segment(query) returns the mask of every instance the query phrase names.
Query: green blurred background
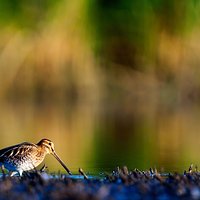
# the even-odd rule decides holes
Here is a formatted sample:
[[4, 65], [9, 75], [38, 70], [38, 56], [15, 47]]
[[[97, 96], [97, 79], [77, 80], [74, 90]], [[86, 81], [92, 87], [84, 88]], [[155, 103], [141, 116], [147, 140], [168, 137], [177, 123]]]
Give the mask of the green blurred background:
[[[77, 0], [70, 1], [64, 0], [20, 0], [0, 0], [0, 139], [0, 148], [25, 141], [37, 142], [42, 138], [49, 138], [55, 143], [56, 151], [71, 170], [76, 173], [80, 166], [87, 172], [96, 173], [104, 171], [111, 171], [114, 167], [126, 165], [130, 168], [147, 169], [152, 166], [167, 171], [183, 171], [192, 163], [200, 165], [200, 36], [200, 0], [184, 0], [180, 1], [166, 0]], [[49, 155], [45, 162], [51, 171], [63, 170], [61, 166]]]

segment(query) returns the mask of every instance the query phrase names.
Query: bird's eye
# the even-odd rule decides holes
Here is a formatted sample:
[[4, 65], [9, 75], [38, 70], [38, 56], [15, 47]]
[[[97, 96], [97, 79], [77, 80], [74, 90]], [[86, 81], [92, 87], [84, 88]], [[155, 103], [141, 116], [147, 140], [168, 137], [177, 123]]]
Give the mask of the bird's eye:
[[51, 145], [50, 141], [49, 144], [50, 145]]

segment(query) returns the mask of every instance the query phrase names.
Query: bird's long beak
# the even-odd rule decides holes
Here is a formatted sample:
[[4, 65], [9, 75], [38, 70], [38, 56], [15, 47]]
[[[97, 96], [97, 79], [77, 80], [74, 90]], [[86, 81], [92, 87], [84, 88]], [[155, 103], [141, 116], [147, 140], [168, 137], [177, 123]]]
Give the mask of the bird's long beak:
[[57, 152], [53, 151], [52, 154], [58, 161], [65, 169], [68, 173], [70, 175], [72, 175], [71, 171], [68, 169], [64, 163], [59, 157], [56, 153]]

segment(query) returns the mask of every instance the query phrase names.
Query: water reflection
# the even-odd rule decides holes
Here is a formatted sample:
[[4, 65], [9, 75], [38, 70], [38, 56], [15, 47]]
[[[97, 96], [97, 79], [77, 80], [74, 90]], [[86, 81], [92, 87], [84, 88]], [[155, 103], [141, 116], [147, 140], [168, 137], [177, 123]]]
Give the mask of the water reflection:
[[[200, 127], [198, 120], [200, 117], [200, 110], [198, 106], [181, 107], [183, 106], [167, 107], [159, 106], [158, 102], [151, 101], [146, 103], [135, 103], [131, 106], [127, 101], [122, 100], [110, 102], [104, 99], [103, 103], [95, 106], [90, 104], [76, 104], [70, 106], [65, 102], [57, 104], [53, 103], [38, 105], [31, 102], [27, 103], [9, 103], [1, 102], [0, 107], [1, 112], [0, 125], [0, 137], [1, 135], [0, 148], [25, 141], [37, 143], [41, 138], [49, 138], [54, 142], [56, 151], [72, 172], [78, 173], [78, 167], [83, 168], [85, 172], [95, 173], [105, 171], [110, 171], [117, 166], [121, 166], [126, 165], [130, 168], [134, 168], [147, 169], [154, 166], [160, 169], [164, 168], [165, 171], [182, 171], [187, 168], [192, 163], [200, 165], [198, 152], [200, 149]], [[50, 171], [64, 170], [55, 160], [52, 156], [48, 156], [45, 161]]]
[[[1, 147], [10, 145], [24, 141], [37, 142], [42, 138], [50, 138], [54, 142], [56, 150], [58, 154], [62, 159], [68, 165], [70, 169], [75, 170], [80, 166], [85, 166], [85, 158], [87, 158], [87, 152], [91, 152], [92, 129], [91, 125], [94, 118], [87, 112], [90, 110], [85, 107], [81, 107], [77, 108], [77, 110], [75, 106], [72, 113], [70, 110], [65, 104], [51, 104], [39, 106], [31, 103], [27, 104], [1, 104], [1, 110], [2, 116], [0, 120], [1, 136]], [[55, 170], [62, 169], [57, 162], [54, 161], [56, 160], [50, 156], [45, 160], [48, 165], [50, 170]]]

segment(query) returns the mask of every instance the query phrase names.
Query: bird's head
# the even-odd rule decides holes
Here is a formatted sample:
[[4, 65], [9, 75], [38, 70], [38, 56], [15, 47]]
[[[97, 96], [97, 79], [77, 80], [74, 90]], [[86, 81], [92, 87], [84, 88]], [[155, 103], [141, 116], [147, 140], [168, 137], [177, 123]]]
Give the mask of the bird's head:
[[47, 139], [43, 139], [36, 144], [43, 149], [48, 154], [52, 154], [65, 169], [70, 175], [71, 173], [69, 169], [68, 169], [64, 163], [59, 157], [55, 151], [54, 146], [54, 144], [51, 140]]
[[55, 152], [54, 145], [52, 141], [48, 139], [42, 139], [37, 145], [41, 147], [43, 149], [44, 149], [47, 154], [54, 154]]

